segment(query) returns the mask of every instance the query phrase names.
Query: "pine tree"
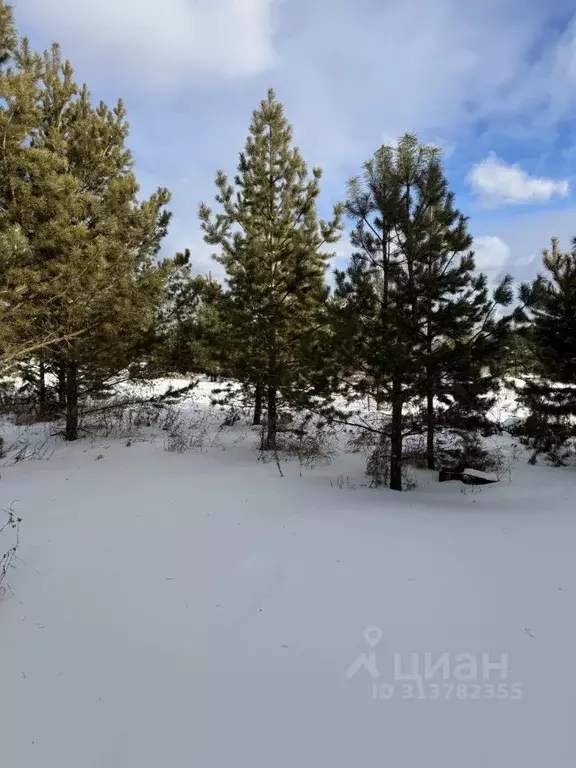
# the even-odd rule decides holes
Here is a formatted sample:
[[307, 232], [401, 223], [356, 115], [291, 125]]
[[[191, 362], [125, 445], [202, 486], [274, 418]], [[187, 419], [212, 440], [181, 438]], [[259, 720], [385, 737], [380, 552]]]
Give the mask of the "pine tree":
[[525, 331], [528, 337], [534, 362], [534, 370], [518, 390], [519, 400], [530, 412], [527, 428], [528, 437], [533, 441], [534, 451], [531, 461], [535, 462], [539, 453], [548, 452], [557, 465], [563, 463], [563, 452], [565, 443], [576, 434], [576, 238], [569, 252], [561, 252], [557, 238], [553, 238], [551, 248], [543, 251], [544, 273], [538, 275], [533, 284], [523, 284], [520, 289], [520, 298], [527, 306], [531, 323]]
[[5, 67], [13, 57], [17, 46], [17, 36], [14, 23], [12, 6], [8, 5], [4, 0], [0, 0], [0, 67]]
[[232, 351], [230, 363], [233, 374], [241, 383], [245, 391], [254, 396], [257, 412], [259, 399], [265, 400], [267, 413], [266, 435], [262, 448], [276, 450], [279, 403], [305, 404], [311, 394], [314, 369], [319, 363], [317, 356], [318, 339], [326, 325], [326, 296], [325, 273], [330, 255], [322, 250], [324, 245], [336, 242], [341, 225], [341, 206], [336, 206], [333, 221], [318, 221], [316, 209], [321, 171], [314, 168], [311, 175], [298, 149], [292, 147], [292, 130], [274, 93], [271, 89], [267, 97], [254, 112], [245, 149], [241, 156], [233, 186], [222, 171], [216, 175], [217, 199], [223, 210], [214, 216], [206, 205], [201, 205], [200, 214], [206, 242], [220, 247], [217, 259], [226, 269], [228, 289], [222, 304], [228, 334], [225, 343]]
[[125, 147], [128, 127], [121, 101], [112, 111], [103, 104], [93, 107], [87, 88], [78, 89], [69, 62], [62, 62], [57, 44], [43, 58], [32, 52], [26, 39], [19, 41], [13, 26], [10, 8], [0, 1], [0, 291], [0, 363], [3, 368], [25, 358], [29, 367], [37, 365], [40, 399], [46, 398], [45, 373], [49, 365], [58, 371], [60, 403], [67, 399], [67, 438], [76, 439], [79, 395], [103, 387], [111, 375], [130, 366], [142, 352], [173, 266], [171, 260], [159, 265], [156, 258], [171, 215], [164, 209], [169, 200], [168, 191], [160, 189], [143, 203], [137, 200], [138, 187], [129, 151]]
[[124, 144], [129, 132], [122, 101], [112, 109], [101, 103], [94, 109], [85, 86], [71, 110], [66, 152], [70, 170], [79, 183], [78, 193], [83, 212], [77, 223], [81, 225], [84, 237], [80, 246], [62, 255], [60, 278], [73, 283], [75, 294], [67, 303], [64, 324], [71, 328], [84, 327], [88, 330], [60, 352], [66, 360], [67, 382], [67, 439], [76, 439], [77, 432], [79, 387], [82, 382], [84, 393], [102, 389], [111, 378], [137, 360], [143, 339], [153, 325], [171, 264], [157, 264], [155, 260], [171, 216], [165, 209], [170, 197], [166, 189], [160, 189], [144, 202], [137, 201], [138, 185], [134, 174], [131, 154]]
[[[43, 310], [34, 314], [35, 334], [40, 335], [45, 328], [58, 337], [60, 327], [59, 318], [65, 293], [54, 294], [51, 262], [59, 253], [73, 248], [82, 237], [82, 231], [77, 222], [80, 215], [77, 179], [70, 173], [66, 155], [66, 132], [70, 108], [78, 91], [69, 62], [62, 62], [59, 46], [54, 43], [51, 50], [45, 53], [41, 63], [41, 72], [38, 93], [38, 107], [39, 121], [30, 137], [30, 147], [53, 159], [52, 174], [46, 177], [37, 173], [29, 177], [31, 193], [26, 202], [31, 215], [27, 229], [35, 272], [48, 276], [38, 291], [37, 303]], [[37, 387], [40, 417], [47, 413], [48, 389], [45, 376], [54, 369], [54, 350], [50, 348], [41, 350], [26, 361], [21, 368], [21, 375]]]
[[219, 342], [223, 334], [219, 310], [222, 293], [222, 287], [210, 274], [193, 276], [189, 250], [175, 256], [175, 269], [167, 284], [166, 293], [159, 313], [152, 356], [156, 369], [165, 374], [177, 373], [186, 375], [192, 373], [209, 373], [213, 375], [221, 366], [221, 356], [224, 351]]
[[[485, 276], [474, 274], [474, 260], [465, 217], [456, 209], [444, 175], [438, 149], [420, 144], [415, 136], [406, 133], [395, 148], [383, 146], [365, 166], [364, 181], [356, 178], [350, 182], [346, 212], [357, 223], [351, 237], [355, 252], [347, 271], [336, 273], [335, 315], [337, 344], [342, 368], [342, 391], [352, 401], [360, 396], [372, 396], [380, 406], [385, 403], [391, 408], [390, 419], [381, 426], [382, 451], [389, 442], [390, 488], [402, 489], [402, 453], [405, 436], [427, 432], [427, 464], [432, 469], [435, 465], [435, 436], [439, 403], [452, 412], [478, 410], [494, 379], [481, 374], [500, 354], [509, 322], [495, 318], [495, 307], [512, 301], [509, 276], [504, 280], [490, 299]], [[415, 412], [424, 401], [424, 428]]]
[[407, 290], [410, 296], [411, 323], [416, 334], [414, 353], [422, 357], [425, 370], [425, 417], [427, 436], [427, 463], [430, 470], [435, 467], [434, 447], [437, 397], [443, 393], [446, 358], [452, 345], [451, 339], [460, 337], [463, 332], [462, 325], [471, 319], [469, 296], [462, 297], [463, 290], [470, 287], [470, 294], [474, 291], [472, 272], [474, 264], [470, 251], [472, 239], [468, 232], [464, 216], [454, 208], [454, 195], [449, 190], [442, 168], [438, 149], [420, 146], [415, 136], [404, 136], [400, 145], [398, 170], [403, 177], [398, 246], [404, 258], [407, 276]]
[[41, 300], [49, 278], [37, 263], [34, 238], [41, 222], [49, 222], [53, 214], [54, 198], [61, 194], [60, 174], [62, 170], [61, 160], [51, 151], [36, 144], [34, 138], [40, 129], [42, 115], [39, 101], [42, 66], [41, 57], [33, 53], [26, 39], [18, 40], [13, 25], [10, 7], [0, 2], [0, 41], [1, 46], [0, 91], [0, 272], [2, 291], [0, 358], [4, 366], [13, 365], [18, 358], [47, 347], [59, 338], [46, 324], [46, 307]]
[[26, 292], [26, 264], [29, 254], [29, 245], [27, 237], [18, 220], [16, 193], [23, 156], [29, 154], [22, 148], [38, 116], [35, 108], [39, 72], [37, 59], [20, 67], [19, 55], [23, 51], [14, 26], [12, 8], [1, 0], [0, 5], [0, 268], [0, 371], [4, 371], [18, 355], [18, 339], [23, 337], [27, 328], [25, 302], [22, 295]]
[[340, 392], [352, 402], [370, 395], [379, 407], [385, 403], [390, 407], [391, 418], [381, 424], [379, 452], [389, 443], [389, 485], [394, 490], [402, 490], [402, 459], [403, 439], [414, 430], [405, 418], [405, 405], [415, 397], [415, 379], [421, 375], [422, 361], [413, 353], [416, 337], [411, 322], [411, 285], [407, 282], [404, 257], [400, 247], [399, 230], [403, 192], [401, 162], [406, 165], [412, 145], [402, 141], [398, 148], [383, 146], [364, 166], [364, 179], [354, 178], [349, 182], [346, 213], [356, 223], [351, 235], [351, 243], [355, 250], [346, 271], [336, 271], [336, 288], [333, 306], [335, 319], [335, 344], [339, 359]]
[[420, 341], [416, 343], [415, 350], [424, 357], [425, 369], [425, 417], [427, 440], [427, 467], [435, 469], [435, 436], [438, 417], [446, 424], [471, 427], [480, 425], [483, 417], [494, 401], [497, 387], [498, 365], [506, 351], [506, 344], [511, 332], [512, 314], [502, 315], [499, 310], [510, 305], [513, 299], [511, 276], [506, 276], [490, 294], [486, 276], [475, 272], [474, 255], [471, 248], [473, 242], [467, 228], [467, 218], [454, 207], [454, 194], [449, 190], [439, 150], [419, 147], [415, 138], [411, 137], [413, 154], [427, 152], [420, 171], [405, 179], [399, 245], [405, 259], [412, 294], [413, 320]]
[[105, 388], [106, 382], [137, 359], [148, 331], [153, 323], [171, 264], [158, 265], [155, 260], [171, 215], [164, 210], [170, 194], [162, 188], [144, 202], [137, 201], [138, 185], [133, 172], [131, 155], [125, 144], [129, 130], [122, 101], [112, 110], [102, 103], [93, 107], [87, 87], [76, 88], [70, 63], [61, 61], [59, 48], [55, 45], [40, 64], [41, 82], [37, 96], [38, 125], [30, 135], [29, 150], [57, 162], [52, 176], [39, 172], [26, 174], [28, 196], [24, 202], [31, 265], [40, 281], [35, 290], [40, 313], [35, 309], [34, 324], [42, 323], [53, 337], [66, 342], [51, 346], [51, 358], [59, 375], [59, 401], [66, 400], [67, 414], [66, 438], [72, 440], [78, 436], [79, 397]]

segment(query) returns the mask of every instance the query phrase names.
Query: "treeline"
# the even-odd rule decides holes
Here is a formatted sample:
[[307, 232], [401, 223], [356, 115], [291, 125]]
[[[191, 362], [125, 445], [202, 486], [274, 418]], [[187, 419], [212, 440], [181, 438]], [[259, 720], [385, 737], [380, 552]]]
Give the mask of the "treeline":
[[[17, 368], [34, 390], [40, 418], [66, 416], [65, 439], [77, 440], [79, 407], [86, 397], [104, 395], [119, 376], [140, 377], [174, 373], [209, 372], [235, 384], [218, 395], [224, 403], [240, 391], [262, 431], [262, 450], [277, 451], [282, 414], [299, 410], [333, 422], [355, 423], [370, 432], [387, 464], [389, 487], [401, 490], [405, 440], [414, 435], [424, 436], [426, 466], [437, 467], [437, 435], [441, 429], [482, 430], [505, 376], [520, 377], [519, 398], [532, 415], [521, 428], [536, 450], [552, 452], [557, 462], [576, 431], [576, 250], [562, 254], [556, 241], [544, 257], [544, 274], [515, 293], [511, 275], [493, 287], [476, 268], [467, 218], [458, 210], [444, 173], [440, 151], [407, 134], [393, 147], [381, 146], [348, 186], [345, 203], [337, 205], [328, 221], [318, 218], [321, 169], [309, 169], [292, 140], [292, 129], [272, 90], [255, 111], [233, 180], [217, 172], [216, 211], [202, 203], [199, 213], [204, 235], [226, 273], [226, 283], [192, 275], [189, 252], [160, 261], [158, 257], [170, 220], [168, 190], [162, 189], [142, 201], [127, 144], [128, 126], [123, 105], [94, 104], [86, 86], [75, 83], [73, 70], [56, 45], [40, 56], [15, 32], [10, 8], [0, 1], [0, 364], [4, 373]], [[330, 246], [340, 239], [346, 219], [351, 226], [351, 255], [347, 269], [335, 272], [335, 288], [329, 290]], [[370, 398], [381, 416], [375, 420], [356, 419], [357, 404]]]

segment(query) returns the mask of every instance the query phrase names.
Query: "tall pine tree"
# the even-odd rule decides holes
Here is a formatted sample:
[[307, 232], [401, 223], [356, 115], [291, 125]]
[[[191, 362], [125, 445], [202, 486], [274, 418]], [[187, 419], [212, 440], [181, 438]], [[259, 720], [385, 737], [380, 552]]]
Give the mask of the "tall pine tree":
[[125, 142], [129, 131], [124, 106], [120, 100], [112, 110], [102, 103], [93, 108], [85, 86], [71, 108], [66, 152], [70, 171], [78, 181], [82, 215], [75, 223], [82, 227], [83, 241], [76, 249], [62, 254], [60, 278], [73, 282], [77, 295], [67, 303], [64, 323], [70, 327], [87, 327], [87, 332], [60, 351], [66, 361], [67, 379], [67, 439], [75, 439], [77, 435], [78, 399], [81, 389], [86, 394], [102, 388], [111, 377], [126, 369], [139, 358], [143, 339], [154, 324], [159, 305], [162, 300], [167, 276], [172, 267], [172, 263], [157, 264], [156, 259], [171, 216], [165, 209], [170, 197], [166, 189], [161, 188], [145, 201], [138, 201], [138, 184], [133, 171], [133, 161]]
[[449, 190], [439, 150], [420, 147], [414, 137], [406, 137], [402, 143], [412, 144], [412, 157], [425, 152], [424, 163], [412, 163], [404, 179], [399, 232], [399, 246], [405, 259], [412, 309], [412, 321], [416, 335], [414, 351], [423, 358], [425, 369], [424, 387], [427, 467], [435, 470], [435, 437], [438, 418], [444, 423], [462, 427], [479, 426], [485, 413], [494, 402], [498, 365], [506, 351], [506, 342], [511, 332], [512, 314], [502, 315], [500, 310], [513, 302], [512, 277], [506, 276], [491, 294], [485, 274], [476, 273], [471, 234], [467, 230], [468, 219], [454, 207], [454, 193]]
[[535, 462], [539, 453], [547, 452], [557, 464], [563, 463], [563, 452], [566, 441], [576, 436], [576, 238], [569, 252], [561, 251], [558, 238], [553, 238], [551, 247], [543, 252], [543, 271], [532, 284], [523, 284], [520, 289], [520, 297], [527, 307], [531, 323], [525, 330], [530, 346], [534, 368], [518, 391], [520, 402], [528, 409], [530, 416], [527, 422], [527, 433], [533, 444], [534, 452], [531, 460]]
[[73, 182], [67, 175], [62, 158], [49, 147], [38, 142], [43, 120], [41, 97], [42, 59], [32, 51], [26, 39], [18, 40], [13, 25], [10, 7], [2, 2], [0, 6], [0, 255], [1, 304], [0, 360], [5, 368], [28, 354], [37, 353], [62, 338], [63, 334], [49, 323], [50, 306], [43, 300], [50, 288], [50, 275], [38, 257], [37, 240], [40, 230], [46, 232], [51, 228], [61, 201], [69, 203]]
[[157, 265], [156, 258], [171, 215], [164, 209], [170, 198], [166, 189], [160, 189], [147, 200], [140, 203], [132, 158], [125, 144], [129, 129], [121, 100], [112, 110], [102, 103], [93, 107], [87, 87], [76, 88], [70, 63], [61, 60], [57, 45], [40, 62], [40, 81], [35, 98], [36, 124], [25, 147], [39, 158], [49, 157], [56, 166], [51, 176], [42, 167], [27, 172], [21, 184], [29, 258], [35, 277], [36, 308], [31, 324], [46, 327], [48, 335], [65, 342], [51, 345], [51, 358], [57, 365], [66, 391], [59, 394], [66, 403], [66, 438], [73, 441], [78, 435], [79, 398], [103, 389], [112, 376], [127, 369], [138, 357], [148, 331], [154, 322], [171, 264]]
[[[473, 397], [467, 388], [501, 351], [508, 320], [501, 322], [495, 315], [495, 306], [511, 302], [510, 278], [506, 278], [490, 299], [485, 276], [474, 274], [474, 260], [465, 217], [456, 209], [443, 172], [439, 150], [421, 144], [414, 135], [406, 134], [395, 147], [383, 146], [364, 167], [364, 179], [355, 178], [350, 182], [346, 212], [356, 222], [351, 241], [355, 249], [348, 270], [336, 273], [337, 287], [334, 301], [337, 348], [340, 359], [341, 392], [352, 402], [360, 396], [371, 395], [380, 406], [387, 405], [391, 411], [380, 427], [383, 456], [388, 450], [390, 488], [402, 490], [402, 458], [404, 437], [424, 431], [427, 435], [427, 464], [432, 469], [435, 465], [434, 442], [439, 406], [470, 411], [478, 408], [493, 379], [482, 375], [482, 386], [477, 386]], [[424, 403], [424, 420], [417, 414]]]
[[274, 93], [271, 89], [267, 97], [254, 112], [245, 149], [241, 154], [234, 186], [221, 171], [216, 175], [217, 201], [223, 209], [215, 215], [205, 204], [199, 209], [206, 242], [221, 248], [216, 258], [226, 268], [227, 288], [223, 308], [228, 337], [222, 340], [231, 350], [231, 371], [255, 401], [264, 400], [267, 413], [266, 432], [262, 448], [274, 450], [277, 446], [278, 404], [304, 404], [313, 392], [312, 379], [318, 365], [318, 340], [326, 326], [326, 296], [325, 273], [330, 255], [322, 247], [338, 240], [341, 223], [341, 206], [336, 206], [330, 222], [319, 221], [316, 210], [321, 172], [316, 168], [310, 173], [298, 149], [292, 147], [292, 130]]

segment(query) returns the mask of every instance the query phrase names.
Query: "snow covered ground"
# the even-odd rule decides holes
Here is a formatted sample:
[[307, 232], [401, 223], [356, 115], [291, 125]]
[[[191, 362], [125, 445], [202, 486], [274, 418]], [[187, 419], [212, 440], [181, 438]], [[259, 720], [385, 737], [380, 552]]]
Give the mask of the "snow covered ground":
[[20, 558], [9, 574], [10, 590], [0, 600], [0, 765], [15, 768], [344, 768], [351, 766], [392, 766], [400, 768], [572, 767], [575, 763], [573, 721], [576, 708], [576, 676], [572, 657], [576, 632], [576, 470], [528, 466], [521, 455], [503, 482], [480, 488], [437, 482], [434, 474], [420, 473], [418, 489], [404, 494], [365, 488], [363, 456], [343, 454], [328, 466], [301, 473], [297, 462], [284, 463], [282, 478], [275, 464], [258, 462], [252, 436], [233, 431], [204, 445], [204, 452], [168, 453], [164, 434], [151, 427], [143, 440], [89, 439], [70, 446], [53, 440], [38, 461], [25, 461], [1, 469], [0, 508], [12, 506], [22, 518]]

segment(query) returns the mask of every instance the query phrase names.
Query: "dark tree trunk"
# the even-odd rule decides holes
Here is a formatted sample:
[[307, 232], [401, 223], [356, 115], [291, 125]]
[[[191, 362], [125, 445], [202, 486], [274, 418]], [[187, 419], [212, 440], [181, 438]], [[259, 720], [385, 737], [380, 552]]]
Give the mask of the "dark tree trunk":
[[427, 445], [426, 452], [428, 469], [435, 470], [435, 419], [434, 396], [434, 382], [432, 372], [428, 369], [427, 376], [427, 411], [426, 416], [427, 438]]
[[267, 432], [265, 445], [267, 450], [276, 451], [277, 449], [277, 393], [275, 384], [270, 384], [268, 388], [267, 407]]
[[65, 439], [68, 441], [74, 441], [78, 439], [78, 369], [76, 363], [68, 363], [66, 371], [66, 393], [67, 397], [66, 426]]
[[390, 484], [390, 489], [398, 491], [402, 491], [402, 477], [403, 421], [401, 391], [401, 385], [400, 380], [396, 377], [393, 383], [393, 392], [391, 432]]
[[255, 393], [255, 399], [253, 421], [253, 425], [261, 425], [262, 415], [262, 386], [259, 381], [256, 386]]
[[64, 407], [66, 404], [66, 391], [67, 387], [66, 374], [66, 367], [64, 363], [60, 363], [58, 367], [58, 402], [59, 406]]
[[271, 327], [268, 349], [268, 359], [266, 383], [267, 407], [267, 420], [266, 439], [265, 446], [267, 450], [273, 451], [277, 451], [277, 428], [278, 424], [277, 411], [278, 389], [278, 369], [277, 356], [276, 329]]
[[[432, 325], [433, 305], [430, 295], [427, 302], [426, 346], [427, 357], [428, 361], [426, 368], [426, 412], [427, 446], [426, 450], [427, 462], [427, 466], [429, 470], [435, 470], [435, 430], [436, 424], [434, 404], [435, 385], [435, 366], [433, 363], [433, 329]], [[433, 281], [432, 272], [432, 265], [429, 261], [429, 269], [428, 276], [429, 284], [431, 287]]]
[[376, 411], [381, 411], [382, 409], [382, 390], [380, 384], [376, 384], [375, 401], [375, 405]]
[[39, 365], [39, 404], [40, 416], [45, 416], [47, 408], [47, 395], [46, 388], [45, 365], [44, 358], [41, 354]]

